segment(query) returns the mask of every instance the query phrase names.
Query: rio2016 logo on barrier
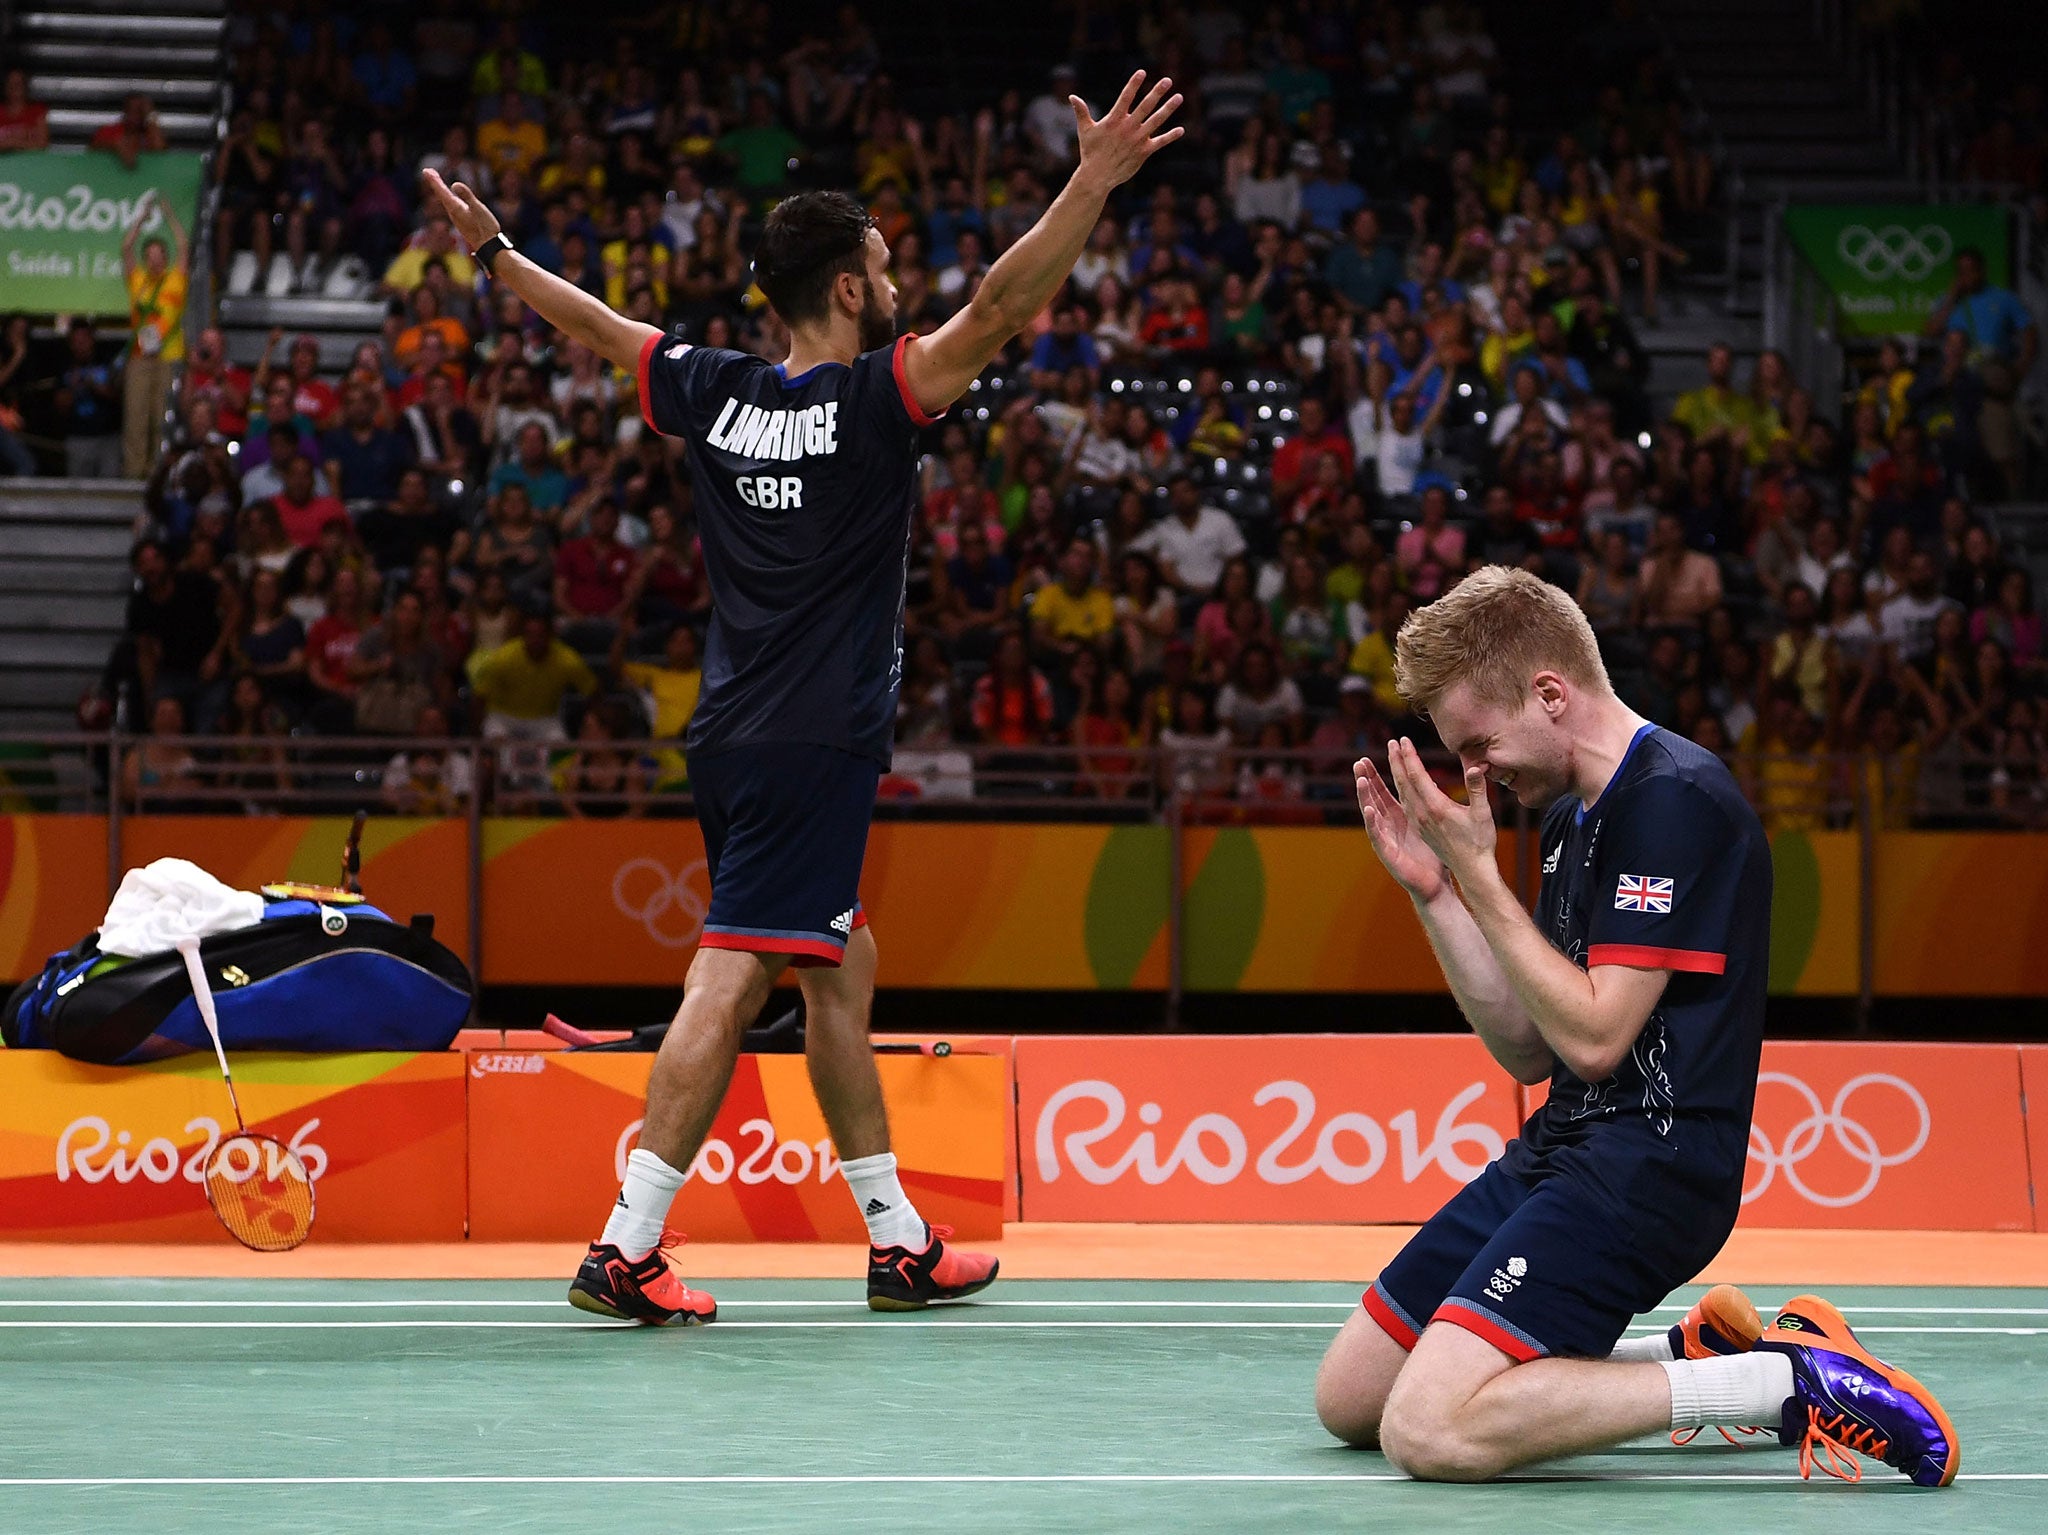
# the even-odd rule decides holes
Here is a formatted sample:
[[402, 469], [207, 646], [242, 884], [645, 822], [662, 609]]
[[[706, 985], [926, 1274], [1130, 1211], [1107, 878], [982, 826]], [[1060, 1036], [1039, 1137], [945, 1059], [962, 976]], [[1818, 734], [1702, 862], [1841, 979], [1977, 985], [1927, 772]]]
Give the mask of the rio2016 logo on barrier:
[[1877, 231], [1859, 223], [1843, 227], [1837, 239], [1836, 250], [1841, 259], [1871, 283], [1898, 279], [1914, 283], [1926, 279], [1950, 257], [1954, 245], [1947, 230], [1932, 222], [1912, 231], [1900, 225], [1887, 225]]
[[[828, 1183], [840, 1170], [835, 1148], [829, 1137], [813, 1142], [780, 1139], [772, 1120], [756, 1117], [739, 1126], [743, 1156], [721, 1137], [706, 1139], [691, 1166], [690, 1180], [718, 1186], [734, 1179], [749, 1187], [773, 1181], [794, 1187], [814, 1176], [819, 1184]], [[625, 1181], [628, 1160], [644, 1121], [636, 1118], [623, 1129], [615, 1145], [615, 1170], [620, 1183]]]
[[[74, 1120], [64, 1128], [57, 1141], [55, 1170], [58, 1182], [80, 1181], [95, 1185], [110, 1179], [125, 1186], [139, 1177], [152, 1184], [166, 1185], [180, 1178], [195, 1185], [204, 1181], [204, 1169], [224, 1135], [220, 1123], [209, 1117], [195, 1117], [184, 1126], [183, 1134], [203, 1136], [203, 1142], [187, 1155], [166, 1136], [151, 1137], [132, 1150], [134, 1135], [127, 1129], [115, 1131], [106, 1118], [91, 1114]], [[310, 1180], [316, 1183], [329, 1166], [325, 1149], [307, 1139], [321, 1124], [317, 1117], [304, 1122], [289, 1138], [288, 1148], [299, 1156]]]
[[691, 947], [701, 936], [708, 909], [708, 893], [699, 892], [699, 883], [708, 877], [707, 863], [700, 858], [674, 874], [655, 858], [638, 857], [619, 866], [611, 886], [614, 905], [623, 916], [637, 922], [654, 942], [670, 950]]
[[[1932, 1116], [1925, 1098], [1911, 1082], [1890, 1073], [1866, 1073], [1846, 1080], [1825, 1109], [1817, 1092], [1802, 1079], [1780, 1072], [1760, 1072], [1758, 1087], [1774, 1084], [1791, 1089], [1806, 1107], [1806, 1115], [1786, 1130], [1779, 1145], [1760, 1124], [1752, 1124], [1749, 1142], [1749, 1162], [1762, 1168], [1762, 1177], [1742, 1194], [1745, 1206], [1763, 1195], [1781, 1172], [1787, 1185], [1812, 1204], [1828, 1208], [1844, 1208], [1864, 1202], [1878, 1187], [1885, 1169], [1911, 1161], [1926, 1147], [1932, 1131]], [[1863, 1091], [1896, 1093], [1916, 1118], [1917, 1129], [1898, 1149], [1882, 1149], [1878, 1135], [1849, 1113], [1852, 1099]], [[1822, 1146], [1825, 1135], [1831, 1135], [1840, 1153], [1864, 1169], [1860, 1182], [1846, 1193], [1823, 1192], [1807, 1185], [1799, 1169]]]
[[[1458, 1183], [1468, 1183], [1505, 1149], [1501, 1135], [1487, 1124], [1459, 1124], [1459, 1114], [1486, 1095], [1486, 1083], [1474, 1082], [1453, 1096], [1439, 1115], [1430, 1142], [1422, 1143], [1417, 1112], [1411, 1107], [1391, 1116], [1384, 1127], [1370, 1115], [1349, 1110], [1331, 1115], [1309, 1140], [1319, 1109], [1314, 1093], [1304, 1083], [1288, 1080], [1269, 1082], [1250, 1097], [1255, 1108], [1278, 1102], [1292, 1105], [1293, 1117], [1251, 1162], [1251, 1141], [1235, 1119], [1217, 1111], [1197, 1115], [1188, 1122], [1162, 1161], [1155, 1129], [1164, 1116], [1158, 1103], [1140, 1103], [1136, 1116], [1144, 1127], [1112, 1161], [1098, 1161], [1093, 1149], [1124, 1126], [1127, 1109], [1125, 1095], [1109, 1082], [1084, 1079], [1061, 1088], [1047, 1099], [1036, 1124], [1035, 1146], [1038, 1177], [1050, 1184], [1062, 1175], [1062, 1158], [1084, 1181], [1102, 1187], [1134, 1172], [1145, 1185], [1162, 1185], [1181, 1169], [1209, 1186], [1233, 1183], [1250, 1163], [1258, 1179], [1274, 1187], [1295, 1184], [1319, 1174], [1340, 1185], [1359, 1185], [1375, 1177], [1387, 1162], [1390, 1129], [1399, 1146], [1401, 1179], [1412, 1184], [1434, 1166]], [[1076, 1103], [1094, 1103], [1101, 1113], [1093, 1124], [1058, 1133], [1061, 1112]]]

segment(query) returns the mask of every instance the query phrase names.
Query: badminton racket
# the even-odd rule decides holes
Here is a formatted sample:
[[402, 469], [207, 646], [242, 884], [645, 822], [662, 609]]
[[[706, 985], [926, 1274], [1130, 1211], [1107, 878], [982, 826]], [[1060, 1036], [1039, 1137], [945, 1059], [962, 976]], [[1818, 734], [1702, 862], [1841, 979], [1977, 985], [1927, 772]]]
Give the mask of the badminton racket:
[[237, 1129], [217, 1144], [204, 1167], [204, 1185], [210, 1206], [226, 1230], [248, 1249], [267, 1252], [288, 1251], [306, 1241], [316, 1216], [313, 1182], [300, 1156], [278, 1138], [247, 1129], [220, 1033], [213, 992], [200, 958], [198, 940], [186, 939], [177, 944], [193, 987], [195, 1001], [212, 1044], [228, 1093]]

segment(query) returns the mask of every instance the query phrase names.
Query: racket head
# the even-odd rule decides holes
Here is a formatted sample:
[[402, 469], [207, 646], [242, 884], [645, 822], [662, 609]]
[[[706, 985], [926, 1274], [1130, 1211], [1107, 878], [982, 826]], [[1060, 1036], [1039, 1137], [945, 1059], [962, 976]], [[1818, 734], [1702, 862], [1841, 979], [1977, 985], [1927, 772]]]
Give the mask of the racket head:
[[220, 1222], [237, 1241], [254, 1251], [279, 1252], [295, 1249], [308, 1238], [316, 1215], [313, 1181], [299, 1155], [276, 1137], [242, 1130], [223, 1138], [206, 1162], [204, 1180], [208, 1201]]

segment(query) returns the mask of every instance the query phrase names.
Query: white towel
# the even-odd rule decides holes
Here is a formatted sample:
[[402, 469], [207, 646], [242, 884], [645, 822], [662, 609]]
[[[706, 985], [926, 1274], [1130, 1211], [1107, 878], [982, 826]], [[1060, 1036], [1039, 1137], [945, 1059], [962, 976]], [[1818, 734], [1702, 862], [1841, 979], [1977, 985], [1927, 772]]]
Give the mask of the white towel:
[[127, 872], [100, 928], [100, 949], [107, 954], [136, 957], [172, 949], [185, 939], [199, 939], [253, 925], [262, 918], [266, 903], [258, 893], [234, 889], [187, 860], [166, 858]]

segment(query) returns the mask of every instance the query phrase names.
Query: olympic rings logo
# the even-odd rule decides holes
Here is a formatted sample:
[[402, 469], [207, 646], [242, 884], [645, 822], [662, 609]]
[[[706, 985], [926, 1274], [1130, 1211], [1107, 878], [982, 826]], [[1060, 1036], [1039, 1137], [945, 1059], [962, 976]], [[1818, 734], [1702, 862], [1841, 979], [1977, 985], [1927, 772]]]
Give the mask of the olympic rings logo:
[[[1866, 1073], [1845, 1081], [1825, 1110], [1817, 1093], [1801, 1079], [1782, 1073], [1766, 1072], [1758, 1075], [1759, 1086], [1773, 1082], [1793, 1089], [1805, 1103], [1808, 1113], [1785, 1133], [1782, 1149], [1775, 1147], [1767, 1133], [1753, 1122], [1750, 1132], [1749, 1157], [1764, 1170], [1760, 1181], [1741, 1195], [1745, 1206], [1764, 1194], [1780, 1171], [1790, 1186], [1810, 1203], [1829, 1208], [1843, 1208], [1863, 1202], [1876, 1188], [1885, 1169], [1911, 1161], [1925, 1146], [1931, 1133], [1931, 1115], [1925, 1098], [1910, 1082], [1888, 1073]], [[1860, 1090], [1888, 1088], [1900, 1094], [1918, 1117], [1918, 1130], [1903, 1150], [1882, 1151], [1873, 1132], [1847, 1112], [1851, 1100]], [[1841, 1151], [1865, 1169], [1861, 1183], [1851, 1192], [1839, 1195], [1816, 1192], [1803, 1181], [1798, 1168], [1819, 1148], [1824, 1134], [1831, 1134]]]
[[1896, 278], [1915, 282], [1925, 279], [1950, 258], [1954, 245], [1947, 230], [1931, 222], [1914, 231], [1899, 225], [1887, 225], [1876, 231], [1859, 223], [1842, 228], [1837, 238], [1837, 254], [1868, 281], [1876, 282]]
[[622, 915], [640, 924], [655, 943], [670, 949], [688, 948], [700, 939], [708, 910], [708, 894], [699, 890], [699, 875], [709, 876], [707, 863], [700, 858], [673, 875], [661, 862], [648, 856], [629, 860], [616, 871], [612, 886], [613, 903]]

